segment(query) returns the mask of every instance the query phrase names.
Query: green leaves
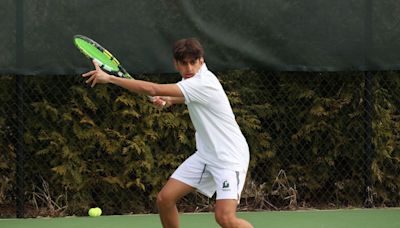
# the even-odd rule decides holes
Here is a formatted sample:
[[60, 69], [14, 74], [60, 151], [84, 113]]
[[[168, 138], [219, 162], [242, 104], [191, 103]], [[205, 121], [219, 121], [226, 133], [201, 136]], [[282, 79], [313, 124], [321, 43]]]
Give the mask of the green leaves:
[[[228, 95], [237, 121], [249, 144], [251, 157], [248, 179], [252, 186], [258, 186], [258, 197], [273, 204], [274, 179], [284, 172], [286, 184], [294, 189], [298, 200], [307, 205], [361, 205], [364, 200], [365, 175], [370, 167], [373, 183], [375, 200], [382, 205], [392, 205], [399, 201], [400, 180], [398, 176], [400, 164], [400, 94], [400, 78], [397, 72], [375, 73], [373, 77], [373, 113], [364, 113], [364, 78], [362, 73], [280, 73], [245, 71], [233, 71], [217, 74]], [[172, 106], [162, 110], [153, 107], [148, 101], [146, 96], [136, 95], [115, 86], [105, 85], [88, 88], [75, 77], [55, 77], [26, 77], [25, 82], [24, 150], [26, 158], [25, 170], [27, 191], [35, 191], [32, 186], [38, 186], [44, 180], [50, 183], [51, 196], [68, 195], [68, 212], [78, 214], [95, 203], [110, 213], [141, 212], [156, 212], [154, 206], [157, 193], [175, 169], [195, 151], [194, 130], [185, 106]], [[14, 197], [12, 190], [15, 186], [15, 161], [16, 135], [15, 96], [13, 92], [12, 77], [1, 77], [0, 140], [0, 202], [10, 202]], [[368, 168], [364, 146], [366, 126], [363, 117], [371, 114], [373, 133], [372, 137], [374, 151], [371, 164]], [[171, 82], [172, 78], [161, 76], [158, 81]], [[254, 194], [244, 194], [250, 201]]]

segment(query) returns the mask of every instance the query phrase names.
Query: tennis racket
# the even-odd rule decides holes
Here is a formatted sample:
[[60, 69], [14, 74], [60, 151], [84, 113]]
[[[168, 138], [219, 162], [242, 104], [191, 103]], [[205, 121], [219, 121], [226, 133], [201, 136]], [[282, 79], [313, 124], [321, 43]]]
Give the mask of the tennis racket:
[[[85, 36], [81, 35], [74, 35], [73, 40], [75, 45], [80, 51], [82, 53], [87, 57], [92, 60], [98, 63], [101, 68], [102, 69], [112, 75], [123, 78], [134, 79], [123, 67], [120, 63], [109, 51], [93, 40]], [[153, 101], [155, 97], [148, 96], [151, 101]], [[165, 101], [164, 103], [163, 105], [165, 105]]]

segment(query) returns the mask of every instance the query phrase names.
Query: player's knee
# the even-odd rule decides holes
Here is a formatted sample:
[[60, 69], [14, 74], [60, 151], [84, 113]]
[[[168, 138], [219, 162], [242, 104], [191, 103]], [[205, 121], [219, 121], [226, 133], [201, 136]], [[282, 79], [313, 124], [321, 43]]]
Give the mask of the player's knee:
[[171, 197], [163, 191], [162, 191], [158, 193], [157, 198], [157, 204], [158, 208], [163, 207], [173, 206], [175, 203], [175, 201], [171, 198], [173, 197]]
[[236, 217], [234, 214], [226, 213], [222, 211], [216, 210], [215, 213], [215, 217], [216, 221], [220, 226], [225, 228], [234, 227], [235, 221], [236, 221]]
[[163, 203], [164, 205], [167, 200], [168, 202], [168, 199], [166, 195], [162, 192], [162, 191], [158, 193], [157, 198], [157, 204], [159, 207], [163, 205]]

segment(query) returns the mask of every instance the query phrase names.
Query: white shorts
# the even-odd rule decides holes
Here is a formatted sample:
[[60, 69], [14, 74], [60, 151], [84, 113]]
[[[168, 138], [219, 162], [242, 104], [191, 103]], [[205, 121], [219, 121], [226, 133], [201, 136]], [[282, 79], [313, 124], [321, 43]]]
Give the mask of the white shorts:
[[216, 199], [234, 199], [239, 201], [241, 192], [244, 186], [246, 176], [246, 172], [242, 171], [236, 171], [227, 169], [223, 169], [211, 166], [206, 164], [197, 154], [194, 154], [191, 156], [182, 163], [172, 175], [171, 178], [178, 180], [195, 188], [201, 193], [211, 198], [216, 191]]

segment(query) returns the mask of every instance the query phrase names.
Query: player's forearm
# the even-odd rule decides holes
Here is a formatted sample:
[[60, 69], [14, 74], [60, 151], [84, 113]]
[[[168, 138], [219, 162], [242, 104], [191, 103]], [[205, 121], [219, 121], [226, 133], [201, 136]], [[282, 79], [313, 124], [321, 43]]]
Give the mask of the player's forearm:
[[162, 98], [168, 102], [168, 103], [173, 104], [183, 104], [185, 100], [184, 101], [184, 97], [164, 97]]
[[109, 82], [110, 83], [114, 84], [129, 90], [137, 93], [142, 94], [153, 96], [157, 95], [156, 92], [157, 94], [155, 87], [155, 83], [139, 80], [134, 80], [111, 76]]
[[127, 79], [113, 76], [110, 76], [107, 80], [108, 83], [111, 83], [127, 89], [134, 92], [151, 96], [158, 96], [179, 97], [183, 97], [183, 94], [177, 84], [159, 84], [146, 81], [138, 80]]

